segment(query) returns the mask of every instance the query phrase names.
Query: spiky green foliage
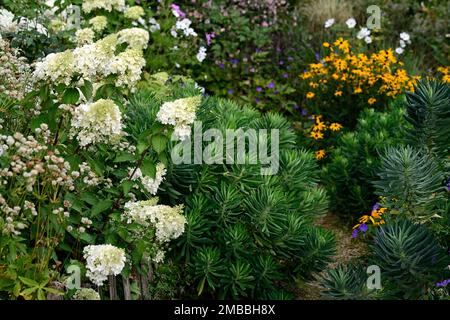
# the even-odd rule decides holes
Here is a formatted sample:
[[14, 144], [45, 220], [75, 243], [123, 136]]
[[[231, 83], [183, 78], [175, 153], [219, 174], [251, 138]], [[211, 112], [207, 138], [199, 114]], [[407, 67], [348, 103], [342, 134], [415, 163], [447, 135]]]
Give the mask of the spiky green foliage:
[[336, 268], [328, 270], [325, 276], [319, 281], [324, 289], [323, 295], [328, 298], [343, 300], [355, 300], [370, 299], [375, 297], [376, 291], [367, 289], [367, 278], [368, 276], [363, 267], [359, 265], [349, 264], [345, 265], [340, 263]]
[[[276, 175], [261, 175], [262, 163], [252, 164], [248, 161], [244, 164], [184, 164], [170, 167], [164, 186], [170, 185], [185, 197], [187, 225], [185, 233], [179, 238], [176, 244], [179, 249], [172, 253], [186, 266], [189, 279], [194, 279], [193, 294], [205, 297], [226, 298], [289, 298], [282, 285], [287, 284], [297, 277], [305, 278], [326, 266], [335, 251], [334, 240], [330, 232], [313, 226], [313, 220], [327, 211], [328, 201], [325, 191], [318, 183], [318, 169], [313, 154], [296, 148], [296, 138], [287, 121], [279, 115], [270, 113], [263, 116], [249, 108], [240, 106], [229, 100], [205, 98], [196, 118], [202, 122], [203, 130], [215, 128], [224, 133], [229, 129], [279, 129], [280, 147], [279, 169]], [[268, 142], [268, 151], [273, 142], [270, 138], [257, 138]]]
[[450, 87], [448, 84], [433, 80], [420, 80], [416, 86], [414, 93], [407, 93], [407, 120], [412, 124], [413, 128], [410, 135], [410, 139], [413, 145], [423, 148], [429, 153], [441, 158], [448, 156], [450, 151]]
[[440, 169], [436, 161], [427, 154], [410, 146], [404, 147], [395, 147], [387, 148], [382, 157], [379, 171], [377, 174], [379, 178], [374, 184], [378, 195], [386, 197], [385, 203], [390, 207], [417, 219], [428, 219], [438, 214], [436, 208], [437, 203], [443, 199], [444, 188], [443, 183], [445, 179], [444, 173]]
[[376, 176], [376, 170], [379, 164], [378, 152], [388, 146], [400, 145], [405, 135], [404, 124], [404, 109], [394, 105], [390, 111], [381, 113], [371, 109], [364, 110], [358, 121], [355, 131], [344, 134], [337, 142], [336, 149], [332, 151], [330, 162], [323, 168], [322, 177], [331, 199], [330, 203], [334, 212], [341, 215], [347, 215], [358, 216], [368, 211], [377, 199], [371, 182]]
[[444, 250], [440, 247], [432, 233], [423, 225], [415, 224], [409, 220], [405, 219], [397, 219], [396, 221], [378, 229], [374, 237], [374, 241], [371, 247], [373, 254], [374, 263], [380, 267], [382, 272], [382, 276], [387, 280], [395, 284], [396, 291], [401, 295], [407, 298], [417, 298], [426, 291], [428, 285], [434, 286], [444, 273], [445, 267], [449, 262]]

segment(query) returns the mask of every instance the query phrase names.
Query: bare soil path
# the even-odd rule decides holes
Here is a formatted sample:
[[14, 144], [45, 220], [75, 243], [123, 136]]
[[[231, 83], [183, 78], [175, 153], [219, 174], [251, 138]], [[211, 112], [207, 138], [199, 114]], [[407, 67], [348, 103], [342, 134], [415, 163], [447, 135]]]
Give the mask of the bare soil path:
[[[332, 262], [328, 265], [327, 269], [335, 268], [340, 263], [347, 263], [361, 256], [365, 253], [366, 247], [363, 242], [351, 238], [352, 229], [344, 223], [342, 221], [337, 215], [330, 213], [316, 222], [317, 225], [329, 230], [334, 234], [336, 241], [336, 246], [337, 252]], [[313, 280], [300, 285], [297, 296], [299, 300], [321, 300], [326, 299], [321, 295], [322, 289], [318, 280]], [[323, 277], [326, 271], [317, 274], [318, 278]]]

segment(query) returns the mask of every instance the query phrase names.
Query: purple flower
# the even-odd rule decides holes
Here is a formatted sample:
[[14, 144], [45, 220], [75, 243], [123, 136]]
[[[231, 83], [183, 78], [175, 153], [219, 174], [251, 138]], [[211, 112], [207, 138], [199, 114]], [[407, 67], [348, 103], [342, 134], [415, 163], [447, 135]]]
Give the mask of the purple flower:
[[450, 177], [449, 180], [448, 180], [446, 185], [447, 191], [449, 191], [450, 193]]
[[357, 237], [358, 233], [358, 229], [353, 229], [352, 233], [352, 237], [353, 239]]
[[270, 90], [271, 89], [275, 88], [275, 84], [272, 80], [267, 86]]
[[307, 115], [307, 111], [304, 109], [303, 108], [301, 112], [302, 116], [306, 116]]
[[256, 91], [259, 92], [263, 91], [262, 90], [262, 87], [258, 86], [257, 88], [256, 86]]
[[236, 58], [232, 58], [231, 60], [230, 58], [230, 62], [233, 64], [236, 64], [240, 61]]
[[172, 5], [171, 3], [171, 8], [174, 15], [178, 18], [185, 18], [186, 15], [185, 14], [183, 11], [181, 11], [180, 7], [174, 3]]
[[211, 45], [212, 41], [212, 39], [214, 39], [216, 35], [214, 34], [216, 33], [212, 32], [210, 33], [206, 33], [205, 35], [206, 41], [208, 46]]
[[284, 65], [284, 60], [280, 60], [279, 63], [279, 65]]
[[441, 282], [439, 282], [435, 285], [438, 287], [444, 287], [448, 285], [449, 283], [450, 285], [450, 279], [447, 279]]
[[219, 68], [224, 69], [225, 66], [224, 63], [220, 63], [218, 64]]
[[226, 92], [231, 95], [232, 93], [233, 95], [234, 90], [232, 89], [230, 89]]
[[283, 78], [288, 78], [289, 77], [288, 73], [284, 73], [283, 76]]
[[292, 61], [295, 59], [293, 57], [289, 56], [288, 55], [288, 59], [287, 57], [288, 61]]
[[262, 51], [262, 49], [260, 48], [256, 48], [255, 52], [257, 53], [261, 53]]
[[255, 98], [255, 102], [258, 103], [260, 103], [261, 100], [259, 98]]
[[361, 224], [359, 228], [360, 230], [361, 231], [365, 233], [368, 229], [367, 225], [363, 223], [364, 224]]
[[319, 60], [320, 62], [320, 55], [317, 51], [315, 54], [315, 57], [318, 62]]
[[378, 210], [380, 208], [380, 204], [379, 203], [375, 203], [372, 208], [372, 211]]
[[278, 46], [276, 49], [276, 50], [278, 53], [282, 51]]
[[296, 103], [293, 108], [296, 110], [298, 110], [300, 108]]
[[280, 92], [278, 90], [274, 90], [274, 94], [278, 94]]

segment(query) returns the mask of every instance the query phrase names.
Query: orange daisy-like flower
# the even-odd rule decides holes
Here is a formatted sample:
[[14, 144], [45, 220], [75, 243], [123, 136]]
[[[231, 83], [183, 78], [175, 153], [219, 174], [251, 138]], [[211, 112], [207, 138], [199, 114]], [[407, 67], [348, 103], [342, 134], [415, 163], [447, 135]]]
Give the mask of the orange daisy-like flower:
[[328, 42], [325, 42], [321, 45], [324, 45], [322, 46], [327, 48], [331, 46], [330, 45]]
[[309, 99], [310, 99], [314, 98], [315, 94], [313, 92], [309, 92], [306, 94], [306, 98]]
[[337, 123], [333, 123], [331, 124], [330, 124], [329, 128], [331, 129], [329, 130], [335, 131], [339, 131], [341, 130], [343, 126], [341, 124]]
[[322, 130], [326, 129], [326, 127], [325, 123], [320, 121], [316, 121], [316, 123], [313, 128], [314, 131], [322, 131]]
[[368, 103], [369, 105], [373, 105], [376, 101], [376, 99], [372, 97], [368, 99]]
[[368, 222], [370, 217], [367, 215], [363, 215], [363, 216], [359, 218], [359, 222], [361, 223], [365, 223]]
[[342, 95], [343, 92], [339, 90], [337, 90], [337, 92], [336, 90], [334, 94], [337, 98], [339, 96], [343, 96]]
[[315, 140], [322, 139], [323, 139], [324, 136], [322, 132], [318, 131], [311, 131], [310, 133], [310, 137], [314, 138]]
[[319, 160], [325, 157], [326, 153], [325, 150], [322, 149], [317, 151], [316, 150], [315, 155], [316, 159]]

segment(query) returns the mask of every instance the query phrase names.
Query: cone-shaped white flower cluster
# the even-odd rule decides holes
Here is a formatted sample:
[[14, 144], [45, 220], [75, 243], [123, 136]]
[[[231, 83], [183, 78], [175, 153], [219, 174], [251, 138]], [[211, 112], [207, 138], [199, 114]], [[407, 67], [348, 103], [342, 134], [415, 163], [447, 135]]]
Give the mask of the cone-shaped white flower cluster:
[[76, 31], [75, 35], [77, 43], [79, 46], [87, 44], [91, 44], [93, 42], [95, 35], [95, 33], [93, 29], [89, 28], [84, 28], [77, 31]]
[[149, 40], [149, 33], [145, 30], [141, 28], [130, 28], [128, 29], [124, 29], [119, 31], [118, 34], [118, 43], [126, 43], [132, 48], [138, 48], [143, 49], [147, 48], [147, 47]]
[[124, 250], [108, 244], [103, 245], [90, 245], [84, 248], [83, 253], [86, 260], [87, 273], [86, 274], [89, 279], [94, 283], [99, 286], [103, 285], [103, 283], [109, 275], [116, 275], [120, 274], [125, 265], [126, 259]]
[[90, 288], [79, 288], [76, 293], [72, 296], [72, 300], [101, 300], [100, 296], [98, 292]]
[[114, 9], [120, 11], [124, 10], [125, 6], [125, 0], [84, 0], [82, 6], [83, 11], [87, 13], [89, 13], [94, 10], [99, 9], [103, 9], [110, 12]]
[[153, 226], [156, 230], [156, 239], [161, 243], [167, 242], [178, 237], [184, 232], [186, 221], [185, 217], [182, 215], [183, 209], [183, 205], [172, 207], [165, 205], [157, 205], [158, 198], [154, 198], [150, 200], [134, 202], [126, 202], [124, 216], [128, 223], [136, 222], [144, 226]]
[[[136, 83], [140, 79], [142, 70], [146, 63], [143, 54], [142, 50], [146, 47], [149, 40], [149, 32], [139, 28], [123, 29], [117, 34], [110, 35], [94, 43], [84, 45], [73, 50], [49, 55], [36, 64], [36, 69], [33, 75], [35, 81], [43, 81], [50, 80], [56, 84], [62, 83], [69, 85], [75, 75], [79, 75], [83, 78], [92, 82], [96, 82], [112, 74], [117, 76], [116, 85], [128, 87], [132, 89]], [[77, 35], [78, 42], [88, 43], [93, 31], [90, 29], [81, 29]], [[117, 45], [123, 43], [128, 43], [127, 49], [116, 56], [115, 52]]]
[[[164, 179], [164, 177], [167, 171], [163, 163], [158, 163], [156, 167], [156, 171], [155, 178], [152, 178], [148, 176], [144, 176], [139, 168], [136, 170], [131, 178], [134, 181], [140, 179], [141, 182], [144, 187], [150, 194], [155, 195], [156, 195], [157, 192], [160, 185]], [[129, 172], [130, 177], [134, 170], [135, 169], [131, 168], [130, 167]]]
[[90, 19], [89, 22], [92, 25], [92, 29], [97, 32], [101, 32], [102, 31], [107, 27], [108, 21], [106, 17], [104, 16], [97, 16]]
[[144, 9], [140, 6], [133, 6], [128, 8], [127, 8], [124, 13], [125, 18], [133, 20], [137, 20], [145, 15]]
[[184, 98], [169, 102], [164, 103], [157, 114], [157, 120], [163, 124], [169, 124], [174, 126], [174, 137], [182, 141], [183, 141], [190, 136], [191, 129], [190, 127], [195, 120], [196, 116], [196, 111], [197, 107], [201, 104], [201, 96], [193, 96], [195, 97]]
[[67, 49], [66, 51], [58, 53], [52, 53], [45, 57], [43, 61], [37, 63], [35, 71], [33, 77], [37, 80], [49, 79], [55, 83], [63, 83], [67, 85], [70, 84], [72, 78], [75, 71], [75, 58], [73, 52]]
[[83, 104], [74, 110], [71, 124], [72, 128], [71, 135], [73, 138], [76, 134], [80, 147], [84, 147], [90, 144], [102, 142], [107, 143], [113, 142], [121, 136], [123, 125], [121, 121], [122, 117], [119, 107], [111, 100], [107, 99], [101, 99], [93, 103]]

